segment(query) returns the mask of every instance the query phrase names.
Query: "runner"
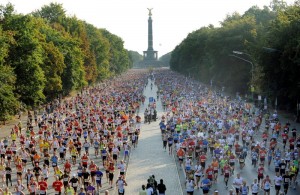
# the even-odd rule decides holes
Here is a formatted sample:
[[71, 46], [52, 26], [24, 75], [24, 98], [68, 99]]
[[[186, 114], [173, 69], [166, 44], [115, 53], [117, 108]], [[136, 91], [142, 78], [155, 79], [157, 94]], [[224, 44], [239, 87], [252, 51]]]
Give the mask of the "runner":
[[62, 190], [63, 186], [63, 184], [59, 179], [59, 177], [56, 177], [56, 180], [53, 182], [52, 187], [53, 187], [55, 191], [55, 195], [61, 195]]
[[254, 179], [253, 183], [251, 185], [251, 189], [252, 195], [257, 195], [259, 192], [259, 184], [257, 180], [258, 179]]
[[209, 193], [210, 188], [212, 184], [211, 180], [209, 179], [208, 178], [206, 174], [205, 178], [201, 181], [201, 186], [203, 194], [206, 195]]
[[241, 194], [241, 188], [243, 184], [243, 179], [241, 178], [239, 173], [238, 173], [236, 178], [233, 180], [233, 184], [235, 188], [236, 194], [239, 195]]
[[283, 179], [281, 175], [278, 174], [280, 173], [276, 173], [276, 177], [275, 175], [274, 180], [275, 187], [276, 195], [279, 195], [279, 191], [280, 193], [281, 186]]
[[125, 179], [122, 178], [122, 176], [119, 176], [118, 181], [117, 179], [116, 184], [118, 192], [119, 195], [124, 195], [125, 193], [125, 186], [127, 186], [127, 184], [125, 180]]

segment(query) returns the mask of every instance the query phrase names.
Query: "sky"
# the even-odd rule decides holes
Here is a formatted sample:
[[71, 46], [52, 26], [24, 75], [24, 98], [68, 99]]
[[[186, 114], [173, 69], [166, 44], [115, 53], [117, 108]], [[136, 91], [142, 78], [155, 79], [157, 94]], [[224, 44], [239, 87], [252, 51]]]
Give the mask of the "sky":
[[[124, 42], [124, 47], [129, 50], [137, 51], [141, 54], [147, 49], [148, 37], [148, 12], [147, 8], [153, 8], [152, 12], [153, 28], [153, 48], [158, 51], [159, 57], [171, 51], [190, 33], [202, 27], [211, 24], [218, 27], [220, 22], [224, 20], [228, 14], [235, 12], [242, 14], [252, 6], [256, 5], [261, 8], [265, 5], [269, 5], [271, 0], [0, 0], [0, 4], [4, 5], [9, 2], [13, 4], [17, 13], [27, 14], [35, 10], [39, 9], [44, 5], [48, 5], [53, 2], [62, 4], [66, 12], [67, 16], [75, 16], [79, 19], [83, 20], [99, 28], [105, 28], [110, 32], [122, 38]], [[290, 5], [295, 0], [284, 0]]]

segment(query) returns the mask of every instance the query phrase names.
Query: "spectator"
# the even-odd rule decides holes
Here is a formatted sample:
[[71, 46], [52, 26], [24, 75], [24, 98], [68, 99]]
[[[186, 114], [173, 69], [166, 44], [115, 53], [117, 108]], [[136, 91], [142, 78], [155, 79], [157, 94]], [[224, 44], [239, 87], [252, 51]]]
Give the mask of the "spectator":
[[165, 195], [165, 191], [167, 190], [165, 184], [163, 183], [163, 179], [160, 179], [160, 182], [157, 186], [157, 188], [159, 195]]
[[142, 185], [142, 189], [140, 190], [139, 195], [147, 195], [147, 193], [145, 185]]
[[146, 189], [147, 195], [153, 195], [154, 191], [151, 185], [148, 183]]

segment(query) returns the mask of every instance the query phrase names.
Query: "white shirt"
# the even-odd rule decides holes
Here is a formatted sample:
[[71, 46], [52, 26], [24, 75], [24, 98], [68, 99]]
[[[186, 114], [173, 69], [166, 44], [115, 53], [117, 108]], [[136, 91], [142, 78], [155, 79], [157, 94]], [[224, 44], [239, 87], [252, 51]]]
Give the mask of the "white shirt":
[[153, 188], [151, 187], [146, 189], [147, 195], [152, 195], [153, 193]]
[[269, 180], [266, 180], [264, 184], [264, 189], [267, 189], [265, 190], [270, 189], [271, 185]]
[[117, 182], [118, 190], [120, 190], [124, 189], [124, 185], [125, 185], [124, 181], [121, 179], [120, 178]]
[[282, 181], [283, 180], [281, 176], [275, 176], [274, 181], [275, 185], [280, 186]]
[[189, 181], [187, 179], [186, 184], [186, 190], [189, 192], [194, 191], [194, 181], [193, 180]]
[[258, 193], [259, 189], [259, 184], [257, 183], [253, 183], [251, 189], [252, 193]]
[[201, 176], [202, 174], [202, 166], [200, 165], [195, 165], [195, 176]]
[[125, 164], [122, 164], [122, 163], [118, 165], [118, 169], [120, 169], [120, 172], [125, 172]]
[[240, 188], [243, 183], [243, 179], [240, 177], [241, 178], [236, 178], [233, 180], [233, 184], [235, 187], [236, 188]]

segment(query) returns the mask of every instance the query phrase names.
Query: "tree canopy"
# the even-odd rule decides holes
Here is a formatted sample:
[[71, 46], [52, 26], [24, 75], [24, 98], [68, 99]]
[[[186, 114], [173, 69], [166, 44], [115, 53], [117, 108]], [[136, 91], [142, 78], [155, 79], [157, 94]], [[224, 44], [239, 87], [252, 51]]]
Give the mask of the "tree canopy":
[[20, 102], [24, 103], [29, 106], [35, 106], [41, 103], [51, 100], [61, 94], [67, 95], [73, 90], [79, 89], [123, 72], [132, 67], [132, 62], [129, 53], [124, 47], [124, 43], [122, 39], [106, 30], [98, 28], [73, 16], [67, 16], [66, 12], [61, 4], [53, 3], [44, 6], [38, 10], [26, 15], [16, 13], [13, 5], [9, 3], [6, 5], [0, 5], [0, 114], [0, 118], [4, 119], [8, 116], [15, 113], [18, 108]]
[[[261, 95], [274, 102], [277, 97], [280, 105], [296, 108], [296, 103], [300, 94], [300, 33], [300, 4], [296, 2], [292, 5], [288, 5], [284, 2], [279, 0], [273, 0], [268, 7], [266, 6], [261, 9], [256, 6], [251, 7], [242, 15], [235, 13], [230, 14], [221, 23], [221, 27], [214, 27], [212, 24], [207, 27], [203, 27], [189, 34], [171, 53], [170, 65], [171, 69], [198, 79], [203, 82], [208, 83], [212, 82], [217, 85], [224, 87], [232, 92], [249, 93], [252, 85], [253, 87], [255, 96]], [[252, 67], [251, 62], [253, 65], [253, 79], [252, 76]]]

